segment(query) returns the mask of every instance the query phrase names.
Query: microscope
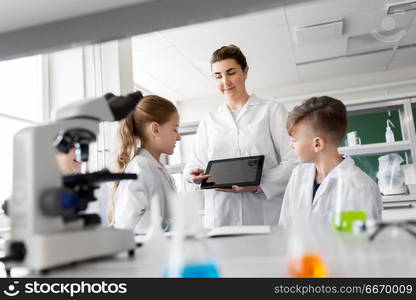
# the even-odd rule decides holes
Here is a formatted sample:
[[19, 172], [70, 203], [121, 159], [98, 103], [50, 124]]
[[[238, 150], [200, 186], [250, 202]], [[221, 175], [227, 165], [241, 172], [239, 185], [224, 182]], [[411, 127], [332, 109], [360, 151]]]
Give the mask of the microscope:
[[112, 173], [105, 169], [97, 172], [65, 175], [60, 173], [56, 158], [56, 153], [67, 153], [75, 147], [76, 160], [86, 166], [89, 156], [89, 145], [95, 141], [99, 131], [99, 122], [104, 121], [117, 121], [123, 119], [134, 110], [137, 104], [143, 97], [139, 91], [125, 96], [116, 96], [108, 93], [102, 97], [80, 101], [57, 111], [56, 120], [48, 124], [26, 128], [18, 132], [14, 138], [13, 181], [12, 195], [8, 204], [8, 213], [11, 219], [11, 237], [6, 246], [6, 271], [10, 272], [11, 267], [22, 267], [38, 272], [43, 272], [55, 267], [73, 263], [92, 258], [111, 255], [124, 251], [133, 256], [135, 245], [133, 231], [101, 227], [99, 215], [85, 213], [89, 202], [95, 201], [94, 191], [101, 182], [138, 179], [136, 174]]

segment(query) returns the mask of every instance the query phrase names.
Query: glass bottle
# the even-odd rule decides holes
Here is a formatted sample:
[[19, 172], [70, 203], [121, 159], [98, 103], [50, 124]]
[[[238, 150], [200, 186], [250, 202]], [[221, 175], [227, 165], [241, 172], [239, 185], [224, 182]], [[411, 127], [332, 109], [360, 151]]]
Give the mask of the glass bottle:
[[200, 217], [198, 213], [198, 205], [196, 192], [192, 192], [181, 195], [177, 199], [173, 209], [173, 214], [174, 218], [172, 243], [168, 262], [163, 272], [163, 277], [192, 278], [220, 277], [218, 265], [213, 255], [206, 244], [204, 235], [202, 233], [202, 229]]
[[[315, 233], [311, 228], [312, 225], [305, 220], [300, 217], [291, 225], [289, 232], [287, 266], [287, 272], [290, 277], [303, 278], [317, 278], [328, 277], [328, 269], [323, 257], [316, 244], [315, 237]], [[298, 215], [302, 216], [302, 214]]]

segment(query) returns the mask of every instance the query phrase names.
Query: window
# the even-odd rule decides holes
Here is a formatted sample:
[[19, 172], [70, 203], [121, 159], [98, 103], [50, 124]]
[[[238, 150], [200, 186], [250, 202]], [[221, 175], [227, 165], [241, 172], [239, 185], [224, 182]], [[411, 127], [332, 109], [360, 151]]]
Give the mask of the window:
[[178, 192], [182, 192], [184, 190], [183, 173], [183, 169], [191, 152], [194, 139], [195, 135], [195, 130], [194, 132], [185, 134], [181, 136], [181, 141], [178, 142], [175, 148], [174, 154], [168, 157], [168, 168], [172, 176], [174, 177]]
[[20, 120], [14, 119], [9, 119], [5, 117], [0, 117], [0, 127], [2, 131], [1, 137], [4, 142], [0, 148], [0, 162], [2, 166], [2, 172], [0, 172], [0, 180], [1, 184], [0, 191], [0, 204], [6, 199], [10, 197], [12, 189], [12, 181], [13, 159], [13, 138], [15, 134], [20, 130], [26, 127], [33, 125], [33, 123], [25, 122]]
[[2, 170], [0, 177], [0, 203], [10, 197], [12, 189], [13, 155], [13, 136], [20, 130], [26, 127], [34, 125], [43, 120], [43, 115], [42, 74], [42, 56], [33, 56], [9, 61], [0, 62], [0, 91], [1, 95], [0, 122], [2, 145], [0, 148], [0, 163]]
[[28, 120], [39, 122], [43, 121], [42, 88], [42, 61], [41, 56], [34, 56], [24, 58], [0, 62], [0, 91], [1, 95], [0, 102], [1, 104], [0, 113], [6, 115]]

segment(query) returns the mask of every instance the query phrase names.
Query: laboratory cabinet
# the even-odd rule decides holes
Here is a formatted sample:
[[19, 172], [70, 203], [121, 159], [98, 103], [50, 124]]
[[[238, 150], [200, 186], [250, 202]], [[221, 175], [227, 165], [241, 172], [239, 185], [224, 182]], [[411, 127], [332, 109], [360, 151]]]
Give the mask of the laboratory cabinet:
[[[398, 153], [403, 159], [403, 164], [411, 164], [415, 162], [416, 156], [416, 142], [415, 127], [416, 105], [416, 98], [412, 97], [403, 97], [391, 99], [381, 99], [377, 101], [365, 102], [361, 101], [347, 105], [348, 117], [349, 124], [347, 132], [356, 132], [357, 139], [354, 145], [349, 145], [347, 137], [339, 149], [340, 153], [346, 154], [351, 156], [359, 167], [370, 176], [373, 180], [378, 181], [377, 174], [379, 167], [378, 157], [390, 153]], [[386, 215], [389, 220], [392, 215], [396, 220], [402, 211], [403, 217], [408, 214], [407, 209], [413, 207], [413, 200], [416, 205], [416, 194], [404, 194], [382, 196], [385, 209], [391, 211], [394, 209], [394, 213], [390, 212], [383, 213], [383, 220]], [[387, 128], [389, 126], [394, 136], [394, 141], [386, 141], [386, 134]], [[402, 203], [407, 200], [407, 207]], [[416, 216], [413, 210], [411, 214]]]

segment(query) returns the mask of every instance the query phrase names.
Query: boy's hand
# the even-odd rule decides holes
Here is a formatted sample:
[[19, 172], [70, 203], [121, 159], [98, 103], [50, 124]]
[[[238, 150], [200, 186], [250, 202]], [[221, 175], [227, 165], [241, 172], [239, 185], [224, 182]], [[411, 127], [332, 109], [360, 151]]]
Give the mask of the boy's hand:
[[230, 189], [228, 188], [217, 188], [216, 191], [229, 192], [238, 193], [245, 192], [249, 192], [253, 193], [257, 192], [258, 188], [257, 186], [246, 186], [242, 187], [235, 185]]

